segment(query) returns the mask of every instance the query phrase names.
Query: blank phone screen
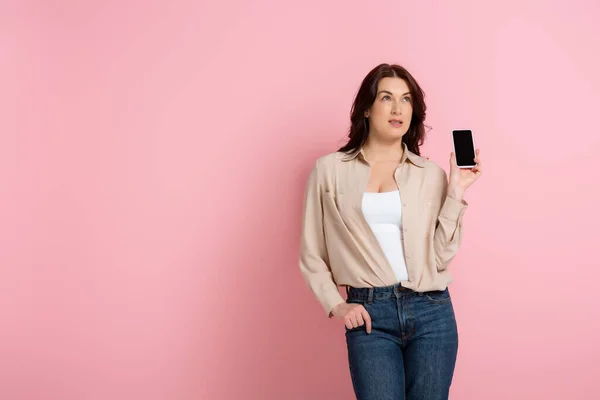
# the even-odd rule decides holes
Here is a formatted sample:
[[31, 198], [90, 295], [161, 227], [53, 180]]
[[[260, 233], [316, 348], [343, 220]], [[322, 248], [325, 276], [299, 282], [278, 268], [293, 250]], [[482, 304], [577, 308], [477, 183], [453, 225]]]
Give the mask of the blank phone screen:
[[453, 130], [453, 136], [455, 152], [458, 167], [459, 166], [465, 166], [474, 165], [475, 151], [473, 143], [472, 134], [471, 130]]

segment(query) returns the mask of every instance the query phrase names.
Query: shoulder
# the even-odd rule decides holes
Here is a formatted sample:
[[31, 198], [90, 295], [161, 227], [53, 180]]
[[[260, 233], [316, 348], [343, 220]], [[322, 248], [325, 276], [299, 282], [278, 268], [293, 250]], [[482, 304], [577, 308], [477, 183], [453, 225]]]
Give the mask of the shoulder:
[[332, 152], [317, 157], [313, 162], [309, 176], [309, 184], [318, 185], [324, 188], [328, 187], [335, 179], [335, 176], [339, 173], [340, 165], [344, 162], [343, 159], [346, 154], [339, 152]]
[[344, 158], [348, 156], [341, 152], [335, 152], [327, 153], [317, 158], [315, 162], [314, 168], [319, 170], [320, 173], [326, 174], [336, 170], [336, 168], [344, 162]]
[[319, 157], [318, 157], [316, 161], [318, 165], [323, 166], [328, 166], [335, 165], [339, 163], [343, 162], [344, 157], [348, 156], [344, 153], [336, 151], [337, 152], [331, 152], [326, 154]]
[[424, 162], [424, 172], [427, 178], [433, 181], [438, 181], [444, 183], [447, 181], [447, 173], [440, 165], [433, 161], [423, 156]]

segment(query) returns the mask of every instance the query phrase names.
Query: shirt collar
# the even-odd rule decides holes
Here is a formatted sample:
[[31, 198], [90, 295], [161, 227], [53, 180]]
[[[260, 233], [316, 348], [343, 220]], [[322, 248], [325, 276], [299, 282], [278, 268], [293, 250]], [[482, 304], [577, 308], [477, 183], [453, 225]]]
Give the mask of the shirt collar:
[[[402, 158], [400, 163], [404, 162], [408, 159], [411, 163], [419, 167], [425, 167], [425, 159], [408, 150], [406, 143], [403, 142], [402, 145], [404, 150]], [[350, 161], [355, 159], [360, 156], [364, 160], [365, 158], [362, 146], [360, 150], [352, 155], [345, 155], [342, 161]]]

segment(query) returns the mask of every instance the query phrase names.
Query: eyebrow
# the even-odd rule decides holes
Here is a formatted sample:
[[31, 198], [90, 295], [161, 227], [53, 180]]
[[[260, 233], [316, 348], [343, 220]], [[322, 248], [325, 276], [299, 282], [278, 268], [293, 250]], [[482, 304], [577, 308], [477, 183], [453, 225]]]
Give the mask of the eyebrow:
[[[391, 95], [392, 95], [394, 94], [386, 90], [381, 90], [377, 95], [381, 94], [382, 93], [387, 93]], [[402, 94], [402, 96], [406, 95], [410, 95], [412, 93], [408, 92], [405, 92], [407, 93]]]

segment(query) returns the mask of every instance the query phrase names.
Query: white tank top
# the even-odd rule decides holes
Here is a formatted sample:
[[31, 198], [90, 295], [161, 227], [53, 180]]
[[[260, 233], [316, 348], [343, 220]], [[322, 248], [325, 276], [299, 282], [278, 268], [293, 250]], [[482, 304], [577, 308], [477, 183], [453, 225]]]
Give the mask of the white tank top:
[[395, 191], [379, 193], [365, 192], [362, 201], [362, 209], [364, 216], [376, 237], [395, 274], [398, 281], [404, 281], [408, 280], [408, 274], [404, 255], [402, 231], [402, 209], [399, 189]]

